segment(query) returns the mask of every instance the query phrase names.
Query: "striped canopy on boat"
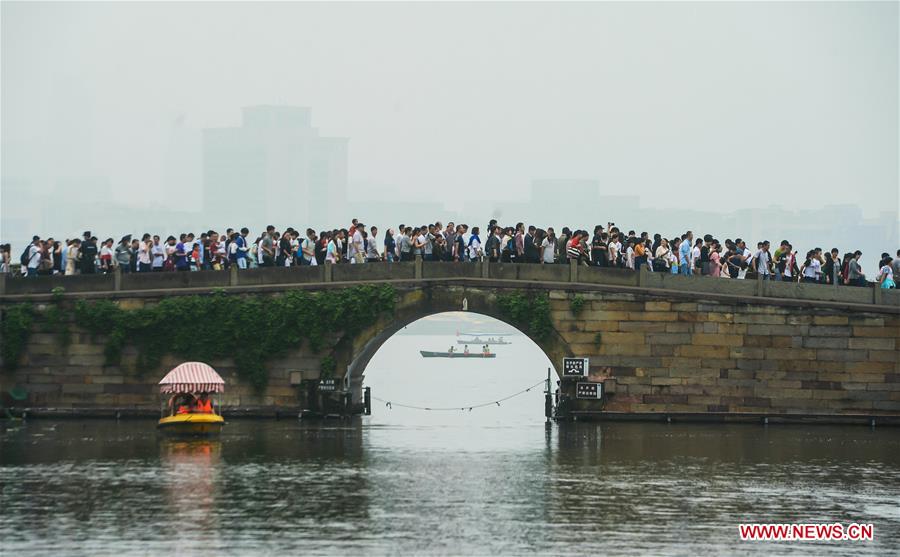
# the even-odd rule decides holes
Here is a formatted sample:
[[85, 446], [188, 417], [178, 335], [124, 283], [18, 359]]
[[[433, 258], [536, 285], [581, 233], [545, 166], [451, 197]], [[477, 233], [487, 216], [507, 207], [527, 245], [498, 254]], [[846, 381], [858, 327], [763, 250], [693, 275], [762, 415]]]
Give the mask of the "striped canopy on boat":
[[224, 381], [212, 367], [204, 363], [198, 362], [185, 362], [173, 369], [159, 382], [160, 392], [165, 394], [176, 393], [191, 393], [204, 392], [219, 393], [224, 392]]

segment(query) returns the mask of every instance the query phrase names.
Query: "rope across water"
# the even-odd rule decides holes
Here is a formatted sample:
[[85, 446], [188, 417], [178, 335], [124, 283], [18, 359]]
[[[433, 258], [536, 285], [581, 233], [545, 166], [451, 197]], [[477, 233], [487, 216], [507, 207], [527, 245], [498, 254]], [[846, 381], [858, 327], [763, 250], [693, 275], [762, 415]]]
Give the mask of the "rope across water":
[[451, 407], [429, 407], [406, 404], [391, 401], [372, 396], [371, 399], [384, 403], [387, 408], [392, 409], [393, 406], [410, 409], [426, 411], [470, 411], [477, 408], [481, 408], [495, 405], [499, 406], [501, 402], [505, 401], [529, 392], [536, 387], [546, 382], [546, 379], [542, 379], [529, 387], [517, 392], [499, 399], [484, 403], [460, 405]]

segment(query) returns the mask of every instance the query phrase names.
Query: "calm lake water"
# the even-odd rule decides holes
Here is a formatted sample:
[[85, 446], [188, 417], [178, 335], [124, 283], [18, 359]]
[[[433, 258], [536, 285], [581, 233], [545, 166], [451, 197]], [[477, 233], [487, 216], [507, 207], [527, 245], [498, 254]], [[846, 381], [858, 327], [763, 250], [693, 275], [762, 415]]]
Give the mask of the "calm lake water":
[[[500, 399], [546, 377], [546, 357], [523, 337], [514, 337], [511, 346], [499, 347], [496, 361], [422, 360], [415, 351], [446, 349], [454, 339], [436, 335], [397, 335], [386, 344], [367, 369], [367, 381], [378, 398], [424, 406], [461, 406], [466, 410], [424, 412], [376, 403], [372, 416], [346, 422], [231, 421], [217, 440], [176, 441], [158, 437], [152, 421], [56, 421], [0, 422], [0, 554], [7, 555], [418, 554], [715, 554], [896, 555], [900, 550], [900, 430], [886, 428], [624, 423], [544, 424], [541, 387], [495, 406], [468, 411], [468, 405]], [[737, 524], [743, 522], [874, 522], [874, 542], [751, 543], [739, 541]]]

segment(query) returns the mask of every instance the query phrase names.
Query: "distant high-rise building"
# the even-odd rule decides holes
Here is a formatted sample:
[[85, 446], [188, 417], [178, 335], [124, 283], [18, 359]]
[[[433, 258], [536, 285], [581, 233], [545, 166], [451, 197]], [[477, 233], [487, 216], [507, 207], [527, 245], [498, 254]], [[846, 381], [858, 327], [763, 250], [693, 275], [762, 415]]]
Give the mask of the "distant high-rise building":
[[320, 137], [318, 130], [311, 126], [310, 108], [283, 106], [254, 106], [244, 108], [242, 126], [233, 128], [205, 129], [203, 137], [204, 212], [210, 222], [222, 222], [234, 227], [246, 225], [258, 227], [270, 223], [278, 226], [323, 227], [341, 218], [340, 210], [347, 200], [347, 138]]

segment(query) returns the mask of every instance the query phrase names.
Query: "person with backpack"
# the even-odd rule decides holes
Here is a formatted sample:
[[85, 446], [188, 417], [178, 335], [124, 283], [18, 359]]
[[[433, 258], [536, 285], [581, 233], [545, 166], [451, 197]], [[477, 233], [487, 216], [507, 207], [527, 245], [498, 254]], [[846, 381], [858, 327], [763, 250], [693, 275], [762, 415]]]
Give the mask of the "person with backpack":
[[457, 227], [454, 243], [453, 254], [454, 261], [463, 262], [467, 261], [467, 257], [466, 240], [464, 235], [468, 232], [468, 225], [464, 224], [459, 224]]
[[20, 263], [27, 277], [34, 277], [38, 276], [38, 271], [40, 267], [43, 256], [42, 244], [39, 236], [33, 236], [32, 243], [27, 246], [20, 257]]
[[122, 273], [126, 273], [131, 271], [131, 258], [132, 254], [131, 243], [131, 235], [125, 235], [114, 249], [115, 266], [119, 267], [119, 268]]
[[867, 282], [859, 262], [862, 252], [858, 250], [856, 250], [849, 262], [849, 284], [855, 286], [867, 286]]
[[767, 240], [761, 242], [761, 246], [753, 259], [753, 264], [758, 275], [764, 280], [770, 280], [772, 272], [771, 256], [769, 253], [770, 242]]
[[823, 275], [823, 282], [826, 284], [834, 284], [837, 282], [836, 278], [838, 275], [841, 261], [840, 260], [839, 251], [837, 248], [833, 248], [830, 253], [824, 254]]
[[316, 247], [317, 239], [315, 231], [309, 227], [306, 232], [307, 237], [303, 241], [301, 245], [301, 252], [302, 256], [300, 259], [300, 265], [315, 266], [318, 264], [316, 256]]
[[97, 239], [91, 235], [91, 231], [86, 231], [83, 236], [81, 248], [80, 270], [82, 274], [94, 274], [96, 269], [96, 258], [98, 254]]
[[512, 262], [519, 263], [526, 262], [524, 240], [525, 230], [524, 223], [520, 222], [515, 225], [516, 226], [514, 234], [514, 242], [512, 254]]
[[314, 247], [316, 264], [319, 265], [324, 265], [327, 252], [327, 247], [330, 240], [330, 231], [320, 231], [319, 235]]
[[501, 256], [501, 249], [500, 226], [495, 226], [490, 232], [485, 244], [485, 252], [488, 258], [488, 261], [492, 263], [499, 261]]
[[591, 245], [591, 264], [600, 267], [608, 267], [608, 236], [604, 231], [602, 225], [596, 225], [594, 229]]
[[536, 237], [537, 233], [537, 228], [533, 225], [529, 225], [526, 233], [523, 238], [524, 246], [524, 262], [529, 263], [540, 263], [541, 259], [540, 248], [540, 239]]
[[805, 261], [801, 268], [801, 281], [804, 283], [819, 283], [821, 272], [821, 263], [815, 255], [815, 250], [810, 250], [806, 255]]
[[472, 261], [480, 261], [483, 254], [482, 249], [482, 243], [480, 237], [480, 231], [479, 227], [473, 227], [468, 243], [468, 258]]
[[883, 289], [892, 289], [896, 288], [896, 284], [893, 278], [892, 259], [887, 253], [880, 263], [880, 268], [875, 282]]
[[402, 263], [414, 260], [412, 249], [412, 227], [406, 226], [401, 229], [397, 242], [399, 254], [399, 259]]
[[505, 263], [513, 262], [515, 257], [515, 235], [514, 231], [511, 227], [507, 227], [504, 232], [502, 239], [501, 262], [507, 262]]

